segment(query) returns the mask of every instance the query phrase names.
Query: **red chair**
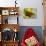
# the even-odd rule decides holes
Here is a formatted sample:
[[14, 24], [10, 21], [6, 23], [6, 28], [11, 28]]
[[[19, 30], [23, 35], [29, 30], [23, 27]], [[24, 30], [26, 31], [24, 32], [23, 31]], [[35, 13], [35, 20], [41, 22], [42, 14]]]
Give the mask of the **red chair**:
[[38, 42], [37, 43], [35, 46], [41, 46], [41, 45], [38, 39], [37, 39], [37, 35], [36, 34], [32, 28], [28, 28], [26, 32], [25, 33], [24, 37], [22, 39], [21, 46], [27, 46], [27, 43], [26, 45], [25, 40], [33, 36], [36, 38]]

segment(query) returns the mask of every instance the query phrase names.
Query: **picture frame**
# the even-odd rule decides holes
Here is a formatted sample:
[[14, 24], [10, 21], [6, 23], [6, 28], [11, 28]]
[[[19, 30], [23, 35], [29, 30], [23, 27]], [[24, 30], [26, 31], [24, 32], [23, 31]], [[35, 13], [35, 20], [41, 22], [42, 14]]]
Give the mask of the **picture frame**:
[[23, 18], [26, 19], [33, 19], [37, 18], [37, 8], [24, 8], [23, 11]]
[[9, 10], [2, 10], [2, 15], [9, 15]]

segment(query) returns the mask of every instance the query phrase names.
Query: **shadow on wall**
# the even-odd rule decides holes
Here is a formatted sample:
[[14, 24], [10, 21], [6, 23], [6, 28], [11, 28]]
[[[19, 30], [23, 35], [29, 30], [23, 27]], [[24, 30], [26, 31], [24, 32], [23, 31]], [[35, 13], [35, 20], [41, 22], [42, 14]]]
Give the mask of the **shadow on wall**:
[[35, 31], [40, 42], [43, 43], [43, 31], [41, 26], [20, 26], [20, 28], [19, 37], [20, 43], [22, 39], [24, 35], [24, 34], [28, 28], [31, 28]]

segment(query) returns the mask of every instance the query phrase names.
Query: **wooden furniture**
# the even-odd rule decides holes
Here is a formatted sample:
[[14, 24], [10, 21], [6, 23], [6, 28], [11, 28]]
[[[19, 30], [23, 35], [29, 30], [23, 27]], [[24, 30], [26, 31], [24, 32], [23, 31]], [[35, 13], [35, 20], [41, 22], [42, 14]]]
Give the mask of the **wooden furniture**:
[[3, 43], [3, 46], [18, 46], [18, 41], [6, 41], [1, 43]]
[[2, 46], [2, 42], [0, 40], [0, 46]]
[[[20, 41], [14, 37], [17, 37], [18, 38], [17, 34], [18, 35], [18, 32], [19, 32], [18, 17], [19, 14], [18, 14], [19, 7], [0, 7], [0, 32], [2, 33], [0, 35], [1, 35], [1, 38], [0, 39], [2, 40], [0, 41], [0, 46], [18, 46], [18, 42]], [[8, 39], [8, 41], [4, 39], [4, 37], [2, 37], [6, 31], [6, 34], [5, 35], [7, 35], [7, 37], [9, 37], [10, 34], [9, 34], [9, 32], [12, 32], [13, 34], [12, 33], [10, 37], [11, 37], [11, 39], [8, 38], [5, 38]], [[10, 16], [11, 18], [9, 18]], [[9, 19], [10, 19], [10, 22]], [[15, 18], [17, 18], [15, 19]], [[15, 21], [17, 21], [15, 22]], [[12, 19], [13, 19], [13, 20]], [[12, 22], [11, 22], [12, 21]], [[13, 22], [14, 22], [14, 23]], [[16, 36], [15, 36], [16, 35]], [[5, 37], [6, 37], [6, 36]]]
[[46, 0], [43, 0], [43, 4], [44, 12], [44, 42], [45, 46], [46, 46]]
[[0, 12], [1, 24], [8, 24], [8, 20], [10, 16], [12, 17], [16, 17], [17, 18], [16, 22], [17, 21], [15, 24], [18, 23], [18, 16], [19, 15], [18, 12], [19, 7], [0, 7]]
[[44, 26], [46, 26], [46, 0], [43, 0], [43, 4], [44, 12]]
[[[7, 41], [7, 40], [2, 39], [3, 37], [1, 37], [1, 41], [0, 42], [1, 42], [0, 45], [1, 46], [18, 46], [19, 40], [20, 39], [16, 40], [15, 38], [15, 41], [12, 37], [12, 39]], [[2, 33], [4, 35], [2, 32], [3, 32], [5, 28], [9, 28], [13, 30], [12, 31], [14, 31], [15, 33], [18, 32], [19, 30], [19, 26], [14, 24], [2, 24], [1, 26], [1, 36], [2, 36]], [[14, 29], [18, 30], [16, 32], [14, 30]], [[10, 35], [10, 37], [11, 37], [11, 36]]]
[[15, 32], [14, 30], [15, 28], [17, 33], [19, 30], [19, 25], [18, 24], [14, 25], [16, 24], [1, 24], [0, 27], [1, 33], [5, 28], [9, 28], [11, 29]]
[[3, 42], [0, 42], [0, 46], [18, 46], [18, 42], [20, 41], [7, 41]]

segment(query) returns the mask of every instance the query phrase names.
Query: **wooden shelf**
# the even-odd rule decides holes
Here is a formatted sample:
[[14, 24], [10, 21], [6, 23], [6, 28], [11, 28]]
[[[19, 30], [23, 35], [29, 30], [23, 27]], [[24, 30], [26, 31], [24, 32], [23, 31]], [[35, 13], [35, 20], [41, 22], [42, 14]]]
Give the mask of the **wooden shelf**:
[[13, 41], [5, 41], [4, 43], [4, 41], [0, 43], [0, 45], [5, 46], [18, 46], [18, 43], [20, 42], [16, 41], [15, 42]]
[[[3, 34], [2, 34], [4, 29], [8, 28], [8, 29], [11, 29], [10, 31], [14, 31], [15, 34], [17, 32], [18, 33], [19, 32], [18, 16], [19, 14], [18, 15], [19, 7], [0, 7], [0, 18], [1, 18], [0, 31], [1, 32], [1, 41], [0, 41], [0, 46], [18, 46], [18, 40], [17, 41], [16, 40], [14, 42], [13, 39], [15, 38], [13, 37], [14, 38], [8, 41], [6, 41], [4, 39], [2, 39], [3, 37], [2, 37]], [[16, 20], [17, 19], [17, 24], [8, 24], [8, 19], [7, 18], [8, 16], [13, 16], [16, 17], [17, 16]], [[13, 12], [14, 14], [11, 13], [9, 12]], [[8, 10], [8, 11], [5, 11], [5, 10]], [[17, 12], [16, 15], [15, 12]], [[6, 20], [5, 20], [5, 17], [6, 17]], [[4, 12], [2, 12], [4, 10]], [[5, 13], [7, 13], [6, 15]], [[17, 35], [16, 37], [18, 37]], [[5, 20], [5, 21], [4, 20]], [[4, 23], [5, 22], [5, 23]], [[12, 38], [12, 37], [11, 38]]]
[[0, 7], [0, 10], [7, 10], [8, 9], [9, 10], [16, 9], [17, 12], [19, 7]]
[[[7, 23], [8, 25], [8, 18], [6, 17], [6, 21], [4, 20], [5, 18], [3, 17], [7, 16], [15, 16], [13, 17], [17, 16], [17, 22], [15, 24], [17, 23], [18, 25], [18, 18], [19, 12], [18, 14], [19, 8], [20, 7], [0, 7], [0, 11], [1, 19], [1, 24], [5, 24], [3, 23], [4, 21], [6, 25]], [[9, 12], [13, 12], [13, 14], [11, 13]], [[8, 11], [7, 12], [7, 10], [8, 10]], [[2, 11], [3, 11], [3, 12], [2, 13]], [[15, 13], [16, 12], [18, 13]], [[4, 18], [4, 19], [3, 20], [3, 18]]]
[[13, 30], [14, 32], [14, 29], [17, 29], [17, 33], [19, 30], [19, 25], [18, 24], [14, 25], [16, 24], [2, 24], [0, 25], [1, 29], [2, 30], [6, 28], [9, 28]]

